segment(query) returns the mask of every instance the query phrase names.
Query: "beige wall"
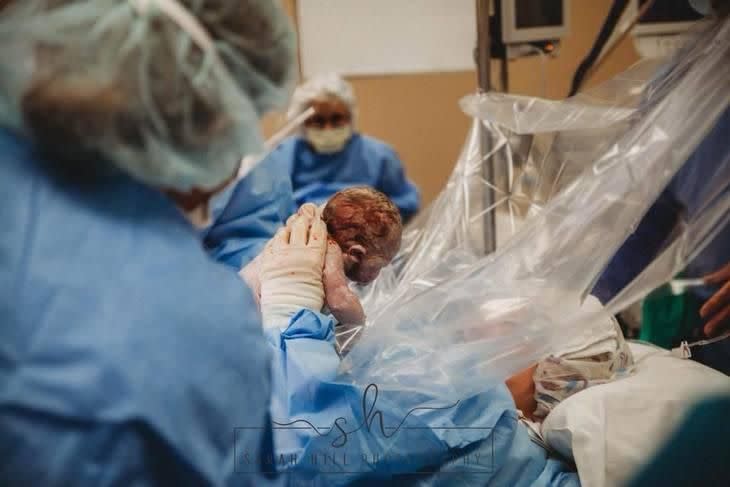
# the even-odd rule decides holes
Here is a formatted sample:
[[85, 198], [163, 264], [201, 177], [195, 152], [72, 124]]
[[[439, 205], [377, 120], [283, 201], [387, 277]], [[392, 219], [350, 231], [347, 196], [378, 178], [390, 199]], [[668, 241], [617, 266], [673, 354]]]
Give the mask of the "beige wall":
[[[477, 85], [474, 72], [362, 77], [350, 78], [357, 93], [359, 109], [359, 127], [361, 131], [384, 140], [395, 147], [403, 160], [408, 174], [421, 189], [426, 203], [437, 195], [449, 175], [467, 133], [470, 121], [461, 112], [456, 103], [461, 97], [474, 91]], [[547, 97], [561, 98], [567, 95], [574, 70], [589, 50], [611, 5], [612, 0], [572, 0], [571, 5], [571, 35], [564, 39], [558, 57], [547, 60]], [[510, 92], [538, 96], [542, 91], [540, 59], [537, 57], [508, 62]], [[638, 58], [629, 40], [624, 40], [584, 86], [589, 86], [609, 78], [634, 63]], [[281, 121], [281, 115], [273, 115], [264, 122], [264, 131], [270, 133]], [[296, 18], [296, 0], [284, 0], [283, 4], [292, 17]], [[495, 79], [493, 84], [498, 86], [499, 80]]]

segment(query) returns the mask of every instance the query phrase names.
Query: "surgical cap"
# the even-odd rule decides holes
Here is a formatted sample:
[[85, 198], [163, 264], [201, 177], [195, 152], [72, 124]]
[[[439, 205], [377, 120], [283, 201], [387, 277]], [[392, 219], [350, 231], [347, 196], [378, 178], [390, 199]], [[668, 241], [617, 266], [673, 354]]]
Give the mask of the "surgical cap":
[[315, 100], [320, 100], [330, 98], [335, 98], [343, 102], [348, 108], [354, 121], [356, 113], [356, 102], [354, 92], [351, 85], [337, 74], [327, 74], [311, 78], [296, 89], [293, 95], [287, 115], [288, 119], [292, 119], [305, 111], [311, 104]]
[[259, 151], [262, 141], [257, 122], [263, 113], [286, 102], [294, 72], [295, 40], [289, 21], [275, 0], [25, 0], [11, 3], [0, 15], [0, 124], [35, 139], [39, 147], [63, 155], [81, 154], [86, 165], [106, 160], [151, 186], [187, 191], [194, 187], [211, 189], [232, 176], [244, 155]]

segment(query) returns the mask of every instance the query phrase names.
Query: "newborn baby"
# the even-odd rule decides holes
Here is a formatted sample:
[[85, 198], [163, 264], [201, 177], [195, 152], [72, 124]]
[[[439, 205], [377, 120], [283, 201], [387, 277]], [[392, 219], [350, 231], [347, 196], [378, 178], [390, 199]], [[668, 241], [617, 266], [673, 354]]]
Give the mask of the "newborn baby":
[[[358, 324], [364, 321], [365, 315], [358, 297], [349, 289], [348, 280], [361, 284], [369, 283], [377, 277], [381, 269], [391, 261], [399, 249], [401, 240], [402, 226], [399, 210], [387, 196], [369, 187], [353, 187], [341, 191], [332, 196], [321, 211], [321, 216], [327, 226], [329, 238], [323, 273], [323, 281], [326, 309], [342, 324]], [[260, 298], [259, 263], [259, 256], [241, 271], [241, 275], [253, 291], [256, 297]]]

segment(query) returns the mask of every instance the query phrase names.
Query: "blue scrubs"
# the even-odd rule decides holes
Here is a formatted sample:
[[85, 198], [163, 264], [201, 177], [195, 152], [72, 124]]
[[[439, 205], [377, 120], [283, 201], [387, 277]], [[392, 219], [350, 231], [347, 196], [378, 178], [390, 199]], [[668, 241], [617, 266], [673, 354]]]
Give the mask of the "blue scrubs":
[[[727, 175], [721, 171], [730, 164], [730, 146], [727, 141], [730, 130], [730, 108], [720, 116], [714, 127], [696, 149], [644, 217], [635, 231], [614, 256], [595, 286], [593, 294], [606, 303], [629, 283], [649, 264], [668, 241], [675, 226], [682, 219], [691, 221], [694, 217], [711, 198], [730, 198], [730, 186]], [[683, 273], [687, 277], [701, 277], [717, 270], [730, 261], [730, 226], [725, 225], [697, 257], [688, 264]], [[730, 375], [730, 339], [714, 344], [693, 349], [693, 354], [699, 361]], [[700, 287], [687, 291], [696, 294], [701, 301], [706, 300], [716, 289], [709, 287]], [[696, 331], [699, 336], [703, 323], [698, 315]]]
[[[579, 486], [578, 476], [564, 463], [548, 456], [545, 450], [530, 440], [526, 428], [519, 424], [513, 400], [505, 384], [460, 401], [446, 401], [418, 392], [418, 384], [410, 384], [402, 390], [379, 390], [376, 384], [354, 384], [351, 377], [338, 375], [339, 358], [336, 353], [333, 323], [329, 317], [303, 309], [283, 332], [271, 329], [266, 332], [274, 353], [272, 415], [276, 455], [270, 462], [270, 467], [306, 485], [394, 485], [440, 485]], [[244, 471], [256, 457], [239, 454], [239, 470]]]
[[392, 199], [401, 212], [405, 222], [419, 210], [420, 198], [418, 190], [414, 184], [406, 178], [401, 162], [392, 148], [376, 139], [360, 134], [354, 134], [341, 152], [333, 154], [318, 154], [302, 137], [292, 137], [287, 139], [268, 156], [267, 160], [285, 164], [290, 175], [297, 205], [309, 202], [320, 204], [325, 202], [336, 192], [347, 187], [358, 185], [368, 185], [382, 192]]
[[[253, 298], [234, 271], [210, 259], [197, 233], [166, 196], [119, 173], [101, 175], [90, 184], [55, 172], [57, 165], [44, 159], [28, 141], [0, 129], [0, 220], [5, 231], [0, 234], [0, 433], [0, 483], [4, 485], [89, 486], [124, 485], [250, 485], [289, 484], [311, 478], [319, 485], [339, 485], [364, 478], [384, 480], [409, 471], [442, 472], [404, 478], [398, 485], [470, 478], [472, 482], [505, 485], [578, 485], [577, 476], [530, 441], [515, 421], [514, 405], [504, 385], [443, 410], [414, 410], [409, 430], [387, 438], [364, 432], [349, 432], [348, 442], [337, 450], [339, 467], [315, 455], [332, 453], [331, 437], [321, 437], [306, 429], [289, 430], [289, 438], [277, 427], [275, 449], [270, 416], [279, 423], [302, 419], [329, 427], [337, 417], [350, 418], [350, 425], [363, 418], [362, 399], [365, 388], [337, 377], [338, 361], [331, 318], [305, 310], [294, 316], [283, 333], [271, 330], [264, 337]], [[384, 393], [378, 407], [387, 426], [394, 424], [429, 399], [411, 391]], [[359, 462], [360, 469], [350, 470], [341, 464], [343, 452]]]
[[59, 165], [46, 161], [29, 142], [0, 129], [0, 331], [0, 485], [221, 485], [233, 483], [260, 485], [261, 468], [244, 478], [235, 475], [233, 429], [245, 423], [258, 427], [238, 433], [237, 444], [257, 452], [272, 451], [268, 407], [271, 390], [269, 353], [253, 298], [235, 273], [210, 259], [191, 225], [164, 195], [120, 174], [106, 175], [90, 184], [53, 172]]
[[273, 237], [276, 231], [296, 209], [290, 180], [288, 176], [288, 166], [282, 160], [268, 159], [258, 164], [252, 171], [230, 188], [212, 200], [213, 224], [203, 231], [201, 236], [208, 252], [215, 259], [235, 269], [240, 269], [257, 255], [269, 239]]

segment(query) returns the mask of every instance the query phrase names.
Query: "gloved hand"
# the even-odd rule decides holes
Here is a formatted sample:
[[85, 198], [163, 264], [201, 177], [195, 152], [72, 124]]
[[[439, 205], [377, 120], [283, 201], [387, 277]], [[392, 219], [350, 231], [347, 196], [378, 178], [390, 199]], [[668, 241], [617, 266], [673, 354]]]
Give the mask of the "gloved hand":
[[321, 210], [324, 208], [319, 208], [315, 205], [311, 203], [306, 203], [301, 205], [295, 214], [292, 215], [287, 219], [286, 224], [287, 227], [291, 227], [293, 223], [297, 218], [302, 217], [306, 217], [312, 219], [316, 217], [321, 217]]
[[[266, 254], [263, 249], [255, 258], [239, 271], [239, 275], [253, 292], [256, 303], [260, 311], [261, 293], [261, 285], [260, 281], [261, 265], [263, 258]], [[296, 213], [289, 217], [285, 225], [291, 230], [292, 225], [297, 218], [301, 216], [309, 217], [310, 219], [320, 215], [316, 206], [310, 203], [306, 203], [300, 207]], [[266, 247], [272, 244], [275, 237], [267, 243]]]
[[263, 327], [285, 327], [292, 316], [302, 309], [320, 311], [324, 305], [323, 271], [327, 242], [327, 230], [317, 211], [306, 208], [288, 220], [287, 225], [278, 231], [261, 254], [260, 269], [260, 290]]

